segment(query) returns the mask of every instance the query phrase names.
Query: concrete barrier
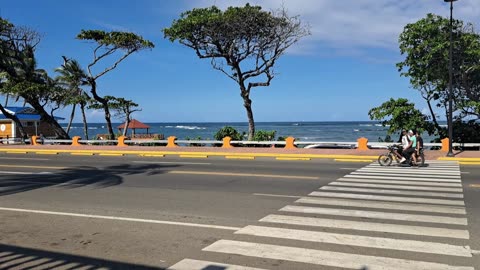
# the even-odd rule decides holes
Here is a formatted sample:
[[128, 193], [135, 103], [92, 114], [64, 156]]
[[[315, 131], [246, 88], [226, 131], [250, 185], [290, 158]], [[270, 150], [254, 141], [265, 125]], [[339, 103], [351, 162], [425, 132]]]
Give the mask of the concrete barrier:
[[121, 147], [125, 147], [129, 145], [125, 144], [125, 141], [126, 137], [124, 136], [120, 136], [119, 138], [118, 136], [118, 141], [117, 146]]
[[171, 136], [169, 137], [168, 138], [168, 142], [166, 147], [169, 148], [179, 147], [178, 146], [176, 143], [177, 138], [175, 136]]
[[362, 137], [358, 139], [357, 138], [358, 147], [357, 145], [357, 150], [363, 150], [361, 151], [368, 150], [369, 150], [368, 145], [368, 139], [363, 137]]
[[228, 137], [223, 138], [223, 143], [222, 148], [233, 148], [233, 146], [231, 144], [231, 137], [227, 136]]
[[70, 145], [75, 146], [81, 146], [81, 143], [80, 145], [79, 140], [82, 138], [79, 136], [74, 136], [72, 139], [72, 144]]
[[295, 142], [295, 138], [293, 137], [288, 137], [284, 140], [286, 141], [285, 149], [295, 149], [296, 147], [294, 143]]

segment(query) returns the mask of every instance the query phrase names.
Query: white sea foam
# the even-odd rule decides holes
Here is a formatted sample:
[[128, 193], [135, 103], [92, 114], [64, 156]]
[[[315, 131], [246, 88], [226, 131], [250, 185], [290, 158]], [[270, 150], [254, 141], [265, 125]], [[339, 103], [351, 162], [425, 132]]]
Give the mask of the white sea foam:
[[196, 130], [203, 130], [207, 129], [205, 127], [191, 126], [175, 126], [175, 128], [180, 129]]
[[354, 129], [355, 132], [359, 132], [361, 130], [357, 129]]
[[371, 124], [361, 124], [358, 126], [365, 126], [370, 127], [373, 125]]

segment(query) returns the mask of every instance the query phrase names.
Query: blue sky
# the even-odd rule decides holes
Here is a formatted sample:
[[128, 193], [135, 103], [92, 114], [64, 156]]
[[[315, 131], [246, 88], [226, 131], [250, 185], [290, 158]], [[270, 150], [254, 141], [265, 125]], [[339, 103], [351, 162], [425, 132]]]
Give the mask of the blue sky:
[[[77, 59], [85, 68], [92, 58], [92, 44], [74, 39], [81, 29], [91, 29], [132, 31], [155, 43], [156, 47], [152, 50], [143, 51], [129, 57], [116, 69], [102, 78], [98, 86], [100, 95], [112, 95], [131, 99], [139, 104], [143, 111], [135, 113], [134, 117], [145, 122], [243, 122], [247, 120], [237, 84], [220, 72], [211, 68], [209, 60], [199, 60], [192, 50], [164, 39], [161, 29], [168, 27], [181, 12], [197, 7], [216, 5], [222, 8], [234, 5], [243, 5], [247, 2], [263, 6], [267, 10], [279, 8], [283, 5], [291, 15], [299, 15], [302, 20], [310, 25], [312, 34], [293, 47], [277, 62], [276, 69], [277, 74], [270, 87], [253, 89], [252, 96], [255, 121], [335, 121], [368, 120], [368, 110], [393, 97], [405, 97], [415, 102], [418, 109], [426, 111], [426, 105], [416, 91], [409, 88], [408, 79], [400, 77], [395, 65], [401, 58], [397, 44], [398, 36], [406, 23], [414, 22], [431, 12], [444, 16], [449, 16], [449, 10], [442, 0], [342, 0], [262, 0], [247, 1], [177, 0], [127, 0], [39, 1], [26, 0], [22, 1], [2, 1], [0, 15], [15, 24], [31, 27], [44, 36], [37, 50], [38, 66], [47, 70], [53, 77], [55, 68], [62, 64], [62, 55]], [[462, 0], [455, 2], [454, 17], [475, 23], [477, 30], [480, 26], [480, 6], [476, 0]], [[99, 111], [88, 111], [88, 117], [90, 122], [103, 122], [103, 114]], [[66, 108], [56, 115], [68, 117], [70, 109]], [[78, 114], [75, 122], [81, 122]]]

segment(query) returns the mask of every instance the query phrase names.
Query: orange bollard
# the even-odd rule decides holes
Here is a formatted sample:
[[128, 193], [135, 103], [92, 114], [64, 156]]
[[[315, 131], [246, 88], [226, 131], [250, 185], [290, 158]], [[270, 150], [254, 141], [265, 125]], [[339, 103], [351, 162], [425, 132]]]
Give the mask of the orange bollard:
[[126, 137], [124, 136], [120, 136], [119, 138], [118, 136], [118, 141], [117, 146], [121, 147], [125, 147], [129, 145], [125, 144], [125, 141]]
[[295, 138], [293, 137], [288, 137], [284, 140], [286, 141], [285, 149], [295, 149], [296, 147], [294, 143], [295, 142]]
[[227, 136], [228, 137], [223, 138], [223, 143], [222, 148], [233, 148], [233, 146], [231, 144], [231, 137]]
[[358, 139], [357, 140], [358, 145], [357, 150], [369, 150], [368, 145], [368, 139], [366, 138], [362, 137]]
[[72, 146], [81, 146], [81, 143], [80, 145], [79, 140], [82, 138], [79, 136], [74, 136], [72, 139]]
[[178, 146], [175, 142], [177, 138], [175, 136], [171, 136], [169, 137], [168, 138], [168, 142], [166, 147], [169, 148], [171, 148], [178, 147]]
[[31, 139], [31, 144], [34, 145], [39, 145], [39, 143], [37, 143], [37, 139], [40, 137], [36, 136], [32, 136]]
[[445, 138], [441, 140], [442, 145], [440, 151], [443, 152], [448, 152], [449, 148], [449, 138]]

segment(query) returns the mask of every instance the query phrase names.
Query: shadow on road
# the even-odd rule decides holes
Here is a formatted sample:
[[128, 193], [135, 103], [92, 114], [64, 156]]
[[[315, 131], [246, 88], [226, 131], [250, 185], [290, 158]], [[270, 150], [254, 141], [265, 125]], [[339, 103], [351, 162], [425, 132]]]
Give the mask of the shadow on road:
[[34, 269], [32, 268], [46, 269], [116, 269], [165, 270], [165, 268], [153, 267], [121, 262], [74, 255], [37, 249], [27, 248], [10, 245], [0, 244], [0, 269]]
[[0, 196], [8, 195], [53, 186], [64, 188], [76, 188], [88, 186], [96, 188], [104, 188], [122, 184], [124, 176], [140, 174], [154, 175], [166, 173], [169, 168], [181, 166], [179, 165], [169, 165], [147, 164], [142, 165], [122, 164], [101, 168], [91, 167], [87, 166], [67, 168], [51, 173], [31, 173], [8, 175], [0, 175]]

